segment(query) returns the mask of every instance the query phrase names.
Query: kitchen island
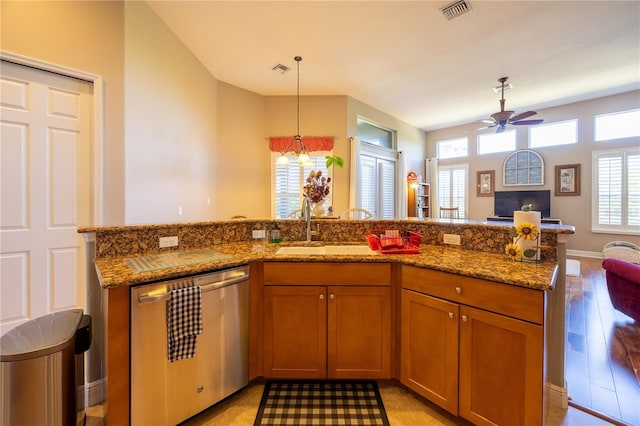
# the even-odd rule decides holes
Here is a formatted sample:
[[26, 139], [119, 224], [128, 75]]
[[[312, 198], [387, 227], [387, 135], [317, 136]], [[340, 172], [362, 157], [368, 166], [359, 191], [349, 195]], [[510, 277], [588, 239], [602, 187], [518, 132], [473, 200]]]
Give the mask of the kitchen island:
[[[379, 377], [401, 379], [401, 367], [405, 361], [400, 338], [402, 323], [401, 291], [413, 291], [406, 282], [412, 270], [436, 271], [452, 277], [460, 276], [501, 289], [523, 291], [538, 301], [539, 311], [532, 322], [543, 331], [548, 329], [549, 314], [558, 303], [553, 301], [560, 290], [564, 301], [564, 239], [574, 232], [571, 226], [543, 226], [542, 241], [547, 248], [540, 263], [513, 262], [502, 253], [504, 244], [509, 241], [509, 227], [468, 221], [330, 221], [320, 221], [319, 237], [325, 244], [353, 242], [363, 244], [367, 229], [406, 227], [424, 234], [420, 253], [403, 255], [275, 255], [279, 245], [251, 239], [251, 230], [268, 229], [275, 223], [283, 233], [283, 244], [303, 244], [298, 241], [304, 226], [298, 221], [253, 221], [249, 220], [211, 223], [95, 228], [80, 231], [95, 235], [96, 253], [95, 266], [102, 288], [107, 335], [106, 358], [108, 383], [107, 398], [107, 417], [117, 424], [128, 422], [129, 371], [123, 365], [129, 365], [129, 286], [246, 264], [250, 265], [250, 323], [249, 346], [250, 378], [265, 377], [265, 346], [263, 329], [265, 298], [265, 265], [280, 264], [313, 263], [318, 268], [334, 268], [339, 264], [354, 265], [381, 264], [390, 267], [388, 287], [388, 359], [389, 367]], [[157, 245], [158, 236], [180, 235], [179, 252], [207, 248], [227, 256], [222, 259], [176, 266], [135, 274], [125, 260], [129, 258], [164, 252]], [[559, 357], [563, 365], [563, 347], [557, 348], [552, 339], [552, 333], [548, 333], [546, 340], [536, 336], [535, 344], [540, 360], [545, 350], [554, 361]], [[542, 417], [543, 376], [541, 363], [533, 361], [541, 373], [536, 387], [539, 403], [533, 409]], [[442, 233], [454, 233], [462, 236], [462, 246], [442, 245]], [[462, 300], [459, 306], [473, 306], [511, 318], [514, 314], [495, 308]], [[325, 285], [332, 285], [331, 275], [323, 274]], [[451, 297], [442, 296], [449, 304]], [[565, 318], [559, 315], [554, 313], [553, 318]], [[304, 278], [299, 284], [307, 285]]]

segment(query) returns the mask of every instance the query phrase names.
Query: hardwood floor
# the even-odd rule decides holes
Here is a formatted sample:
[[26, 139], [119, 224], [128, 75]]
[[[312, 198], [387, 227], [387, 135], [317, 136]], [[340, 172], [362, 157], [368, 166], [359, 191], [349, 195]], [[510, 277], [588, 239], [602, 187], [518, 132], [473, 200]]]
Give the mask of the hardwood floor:
[[601, 266], [602, 259], [570, 257], [581, 262], [581, 279], [567, 279], [567, 335], [566, 358], [566, 378], [570, 402], [627, 424], [640, 426], [640, 385], [622, 344], [615, 332], [616, 328], [634, 323], [632, 319], [612, 307], [606, 286], [605, 273]]

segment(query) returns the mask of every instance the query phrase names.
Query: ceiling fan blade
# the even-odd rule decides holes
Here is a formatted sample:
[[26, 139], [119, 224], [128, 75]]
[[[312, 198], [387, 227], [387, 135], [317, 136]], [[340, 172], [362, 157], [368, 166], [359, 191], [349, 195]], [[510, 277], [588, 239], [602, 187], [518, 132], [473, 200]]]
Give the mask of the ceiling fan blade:
[[516, 125], [534, 125], [542, 123], [545, 120], [541, 119], [535, 119], [533, 120], [524, 120], [512, 122], [509, 124]]
[[531, 116], [537, 114], [537, 112], [533, 111], [528, 111], [521, 113], [511, 117], [510, 121], [515, 122], [515, 121], [519, 121], [523, 119]]
[[492, 125], [475, 129], [466, 131], [465, 133], [470, 133], [475, 132], [492, 128], [496, 126], [498, 124], [493, 124], [495, 125]]

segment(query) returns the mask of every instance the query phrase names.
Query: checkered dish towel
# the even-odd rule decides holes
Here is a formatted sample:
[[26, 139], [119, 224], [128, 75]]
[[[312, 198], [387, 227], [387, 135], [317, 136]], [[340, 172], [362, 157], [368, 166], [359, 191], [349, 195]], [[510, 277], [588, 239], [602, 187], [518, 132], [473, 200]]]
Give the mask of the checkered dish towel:
[[188, 358], [194, 358], [196, 349], [196, 338], [198, 334], [202, 333], [202, 310], [201, 301], [202, 299], [200, 286], [195, 285], [188, 287], [173, 289], [169, 292], [170, 297], [167, 306], [167, 325], [168, 347], [168, 357], [170, 362]]

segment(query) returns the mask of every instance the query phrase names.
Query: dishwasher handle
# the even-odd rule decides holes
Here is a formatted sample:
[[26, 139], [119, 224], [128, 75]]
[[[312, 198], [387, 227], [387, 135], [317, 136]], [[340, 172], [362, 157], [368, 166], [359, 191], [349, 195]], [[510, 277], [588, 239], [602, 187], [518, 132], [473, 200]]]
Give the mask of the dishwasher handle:
[[[243, 273], [240, 275], [234, 276], [230, 278], [201, 285], [201, 292], [206, 292], [223, 288], [237, 283], [246, 280], [250, 277], [248, 273]], [[142, 294], [138, 296], [138, 304], [142, 304], [166, 300], [168, 300], [170, 296], [168, 292], [153, 294]]]

